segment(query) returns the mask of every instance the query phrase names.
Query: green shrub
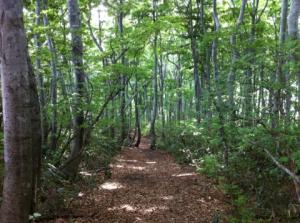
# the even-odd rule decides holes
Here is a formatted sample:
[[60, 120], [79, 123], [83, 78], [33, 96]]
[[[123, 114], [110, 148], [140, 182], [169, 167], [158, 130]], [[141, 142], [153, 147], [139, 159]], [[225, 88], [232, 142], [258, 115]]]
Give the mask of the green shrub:
[[219, 173], [221, 166], [216, 156], [214, 155], [205, 155], [203, 158], [203, 160], [199, 169], [200, 172], [205, 174], [211, 177], [217, 177]]

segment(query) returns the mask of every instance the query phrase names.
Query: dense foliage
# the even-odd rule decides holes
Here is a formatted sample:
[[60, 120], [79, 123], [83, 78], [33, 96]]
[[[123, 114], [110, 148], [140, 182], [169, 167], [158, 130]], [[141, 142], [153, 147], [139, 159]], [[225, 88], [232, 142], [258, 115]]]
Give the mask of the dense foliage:
[[[141, 135], [150, 135], [152, 148], [162, 148], [174, 154], [179, 162], [195, 164], [199, 170], [217, 181], [226, 193], [232, 196], [236, 212], [231, 222], [253, 222], [257, 220], [296, 218], [299, 213], [300, 191], [300, 161], [299, 140], [300, 94], [299, 33], [292, 34], [291, 20], [298, 26], [297, 0], [251, 0], [212, 0], [83, 0], [79, 2], [81, 27], [74, 31], [69, 28], [68, 5], [65, 1], [37, 1], [27, 0], [24, 7], [25, 23], [31, 60], [34, 66], [38, 87], [42, 120], [43, 154], [43, 167], [47, 170], [47, 163], [51, 163], [69, 177], [66, 169], [60, 167], [68, 164], [69, 150], [76, 136], [72, 120], [82, 112], [83, 124], [79, 125], [85, 132], [83, 145], [79, 153], [83, 161], [80, 165], [85, 168], [95, 168], [108, 165], [111, 156], [116, 153], [119, 147], [136, 144]], [[74, 33], [82, 36], [83, 52], [84, 89], [80, 91], [74, 77], [75, 71], [72, 40]]]

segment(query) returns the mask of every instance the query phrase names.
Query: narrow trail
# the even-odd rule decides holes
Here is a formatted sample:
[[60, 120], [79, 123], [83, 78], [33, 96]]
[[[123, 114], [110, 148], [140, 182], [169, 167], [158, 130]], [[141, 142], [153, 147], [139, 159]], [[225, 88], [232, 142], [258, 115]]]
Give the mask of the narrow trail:
[[90, 191], [83, 192], [79, 198], [75, 200], [73, 206], [86, 213], [90, 217], [78, 218], [72, 222], [78, 222], [129, 223], [150, 223], [154, 222], [165, 223], [211, 223], [214, 215], [218, 214], [222, 215], [226, 215], [230, 209], [225, 202], [226, 198], [216, 187], [211, 181], [203, 176], [196, 174], [192, 167], [183, 167], [177, 164], [170, 155], [162, 151], [154, 151], [149, 149], [149, 144], [147, 139], [143, 139], [140, 148], [130, 148], [122, 150], [120, 154], [114, 158], [114, 162], [111, 164], [112, 170], [112, 178]]

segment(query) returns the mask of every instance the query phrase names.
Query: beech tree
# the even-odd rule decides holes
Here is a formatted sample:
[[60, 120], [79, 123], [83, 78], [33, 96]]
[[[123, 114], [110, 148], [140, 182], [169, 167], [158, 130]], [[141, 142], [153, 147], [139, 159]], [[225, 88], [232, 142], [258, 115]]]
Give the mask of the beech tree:
[[3, 202], [1, 206], [1, 222], [6, 223], [29, 222], [29, 214], [33, 209], [34, 201], [41, 163], [40, 159], [41, 153], [41, 130], [38, 98], [32, 66], [28, 55], [27, 44], [23, 21], [23, 6], [22, 1], [16, 0], [10, 1], [0, 0], [0, 50], [2, 85], [2, 95], [4, 126], [4, 144], [5, 176], [3, 190]]
[[82, 158], [82, 154], [85, 146], [86, 134], [85, 128], [84, 105], [87, 97], [86, 84], [86, 74], [84, 73], [83, 62], [83, 46], [82, 39], [80, 31], [81, 27], [81, 20], [79, 4], [77, 0], [68, 0], [69, 19], [71, 32], [72, 60], [73, 65], [74, 69], [75, 88], [74, 105], [74, 117], [72, 125], [73, 127], [73, 139], [71, 145], [71, 151], [69, 156], [67, 160], [61, 168], [62, 172], [73, 179], [77, 175], [78, 168]]
[[[42, 192], [47, 191], [48, 181], [81, 179], [82, 171], [108, 170], [111, 159], [122, 148], [143, 145], [149, 139], [151, 149], [164, 149], [174, 155], [178, 161], [187, 164], [193, 163], [202, 172], [224, 184], [225, 191], [231, 195], [236, 212], [241, 215], [231, 222], [254, 222], [271, 218], [285, 219], [300, 214], [296, 211], [300, 201], [300, 154], [299, 149], [300, 113], [299, 30], [299, 0], [282, 0], [278, 1], [262, 0], [99, 0], [40, 0], [34, 1], [0, 0], [1, 62], [4, 120], [4, 149], [0, 149], [0, 187], [2, 181], [1, 175], [5, 173], [2, 209], [3, 216], [11, 215], [6, 222], [18, 222], [16, 218], [26, 220], [38, 202], [36, 188], [41, 184]], [[42, 137], [43, 151], [39, 147], [40, 133]], [[5, 151], [5, 166], [2, 160], [2, 151]], [[10, 212], [12, 205], [17, 209], [15, 214]], [[37, 93], [35, 87], [33, 72], [37, 80]], [[44, 165], [41, 171], [41, 156]], [[30, 185], [30, 189], [23, 185]]]

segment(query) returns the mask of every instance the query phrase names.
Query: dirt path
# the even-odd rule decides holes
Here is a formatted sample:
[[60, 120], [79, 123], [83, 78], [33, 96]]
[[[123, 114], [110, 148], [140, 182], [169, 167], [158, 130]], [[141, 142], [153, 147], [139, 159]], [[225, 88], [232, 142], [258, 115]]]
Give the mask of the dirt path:
[[165, 223], [208, 223], [212, 222], [213, 216], [218, 214], [223, 215], [229, 210], [224, 201], [224, 197], [210, 181], [204, 177], [198, 175], [194, 172], [192, 167], [182, 167], [176, 163], [172, 157], [164, 152], [150, 150], [147, 140], [143, 139], [141, 147], [125, 149], [114, 159], [112, 166], [112, 178], [91, 191], [82, 193], [73, 204], [86, 213], [91, 217], [77, 218], [73, 222], [92, 222], [115, 223], [150, 223], [154, 222]]

